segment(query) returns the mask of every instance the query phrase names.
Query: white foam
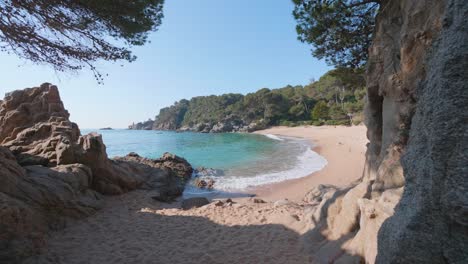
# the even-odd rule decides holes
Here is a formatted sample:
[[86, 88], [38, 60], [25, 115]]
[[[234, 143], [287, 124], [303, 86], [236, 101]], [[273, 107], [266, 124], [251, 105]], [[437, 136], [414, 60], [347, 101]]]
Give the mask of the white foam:
[[275, 140], [281, 141], [285, 140], [275, 135], [271, 134], [263, 134], [267, 137]]
[[307, 176], [312, 173], [320, 170], [326, 166], [327, 160], [312, 150], [308, 147], [301, 155], [297, 157], [297, 162], [294, 167], [288, 170], [257, 175], [252, 177], [238, 176], [224, 176], [217, 179], [215, 188], [218, 190], [228, 191], [239, 190], [244, 190], [262, 185], [280, 182], [282, 181], [301, 178]]

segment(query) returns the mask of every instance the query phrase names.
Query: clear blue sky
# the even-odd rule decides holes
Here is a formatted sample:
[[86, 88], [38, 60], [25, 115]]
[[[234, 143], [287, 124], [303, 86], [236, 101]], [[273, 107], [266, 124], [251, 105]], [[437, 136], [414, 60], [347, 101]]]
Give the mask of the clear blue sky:
[[14, 56], [0, 53], [0, 95], [13, 90], [37, 86], [45, 81], [58, 85], [66, 108], [70, 111], [72, 120], [82, 128], [96, 128], [109, 126], [122, 129], [134, 121], [140, 121], [152, 118], [158, 113], [160, 108], [167, 106], [180, 99], [201, 95], [220, 94], [232, 92], [245, 93], [252, 92], [264, 87], [277, 88], [289, 85], [307, 84], [312, 78], [317, 79], [331, 68], [311, 56], [310, 47], [299, 42], [295, 30], [295, 22], [292, 16], [293, 5], [291, 0], [244, 0], [230, 1], [208, 0], [167, 0], [165, 6], [163, 23], [159, 30], [151, 35], [151, 43], [134, 49], [134, 53], [139, 57], [135, 63], [118, 63], [102, 62], [98, 64], [98, 68], [109, 76], [104, 79], [105, 85], [99, 85], [89, 71], [83, 71], [76, 74], [55, 73], [49, 66], [39, 66], [20, 60]]

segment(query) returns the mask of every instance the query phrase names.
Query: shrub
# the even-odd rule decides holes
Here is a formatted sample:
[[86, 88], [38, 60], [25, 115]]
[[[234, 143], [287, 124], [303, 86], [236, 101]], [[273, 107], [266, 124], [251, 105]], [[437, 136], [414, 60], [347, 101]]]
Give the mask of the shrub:
[[324, 122], [323, 121], [319, 121], [315, 120], [317, 121], [312, 121], [312, 125], [315, 126], [320, 126], [324, 125]]
[[326, 103], [325, 101], [319, 101], [314, 107], [311, 116], [313, 121], [314, 120], [324, 120], [328, 119], [329, 113], [329, 108]]
[[332, 126], [342, 125], [349, 126], [350, 124], [350, 120], [328, 120], [324, 123], [327, 125], [334, 125]]

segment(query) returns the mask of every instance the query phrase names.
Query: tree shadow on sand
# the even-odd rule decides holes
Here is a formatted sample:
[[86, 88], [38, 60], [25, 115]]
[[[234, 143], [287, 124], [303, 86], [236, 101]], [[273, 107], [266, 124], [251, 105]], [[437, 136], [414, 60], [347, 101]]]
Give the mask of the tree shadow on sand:
[[[339, 248], [345, 242], [347, 237], [333, 242], [333, 248], [329, 252], [333, 255], [316, 258], [312, 253], [322, 246], [331, 246], [330, 242], [316, 236], [321, 236], [319, 227], [302, 235], [280, 224], [233, 225], [224, 223], [217, 223], [207, 218], [198, 216], [191, 216], [191, 211], [185, 211], [188, 215], [165, 215], [157, 213], [162, 207], [176, 208], [176, 204], [166, 205], [136, 196], [128, 195], [122, 205], [122, 199], [112, 198], [109, 203], [114, 203], [95, 215], [86, 219], [75, 222], [66, 229], [51, 235], [48, 247], [43, 254], [26, 260], [25, 263], [199, 263], [207, 264], [212, 263], [286, 263], [290, 264], [301, 263], [333, 263], [338, 257], [342, 259], [349, 254]], [[361, 258], [349, 255], [350, 259], [356, 260]], [[151, 194], [145, 194], [146, 198]]]

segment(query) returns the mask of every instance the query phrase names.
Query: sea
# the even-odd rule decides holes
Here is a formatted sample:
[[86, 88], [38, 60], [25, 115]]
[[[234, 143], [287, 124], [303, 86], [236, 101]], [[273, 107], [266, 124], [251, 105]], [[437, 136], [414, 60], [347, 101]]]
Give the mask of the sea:
[[238, 194], [246, 194], [254, 188], [264, 185], [304, 177], [313, 172], [320, 170], [327, 164], [327, 160], [312, 150], [312, 145], [306, 140], [298, 138], [278, 136], [241, 133], [197, 133], [189, 132], [130, 130], [118, 129], [110, 130], [82, 129], [82, 134], [93, 132], [101, 133], [107, 149], [108, 157], [124, 156], [130, 152], [135, 152], [144, 157], [151, 158], [161, 157], [163, 153], [169, 152], [185, 158], [194, 168], [203, 167], [213, 169], [211, 175], [202, 177], [215, 179], [214, 190], [198, 189], [194, 183], [197, 175], [189, 182], [185, 189], [184, 196], [188, 197], [201, 195], [222, 196], [234, 196]]

